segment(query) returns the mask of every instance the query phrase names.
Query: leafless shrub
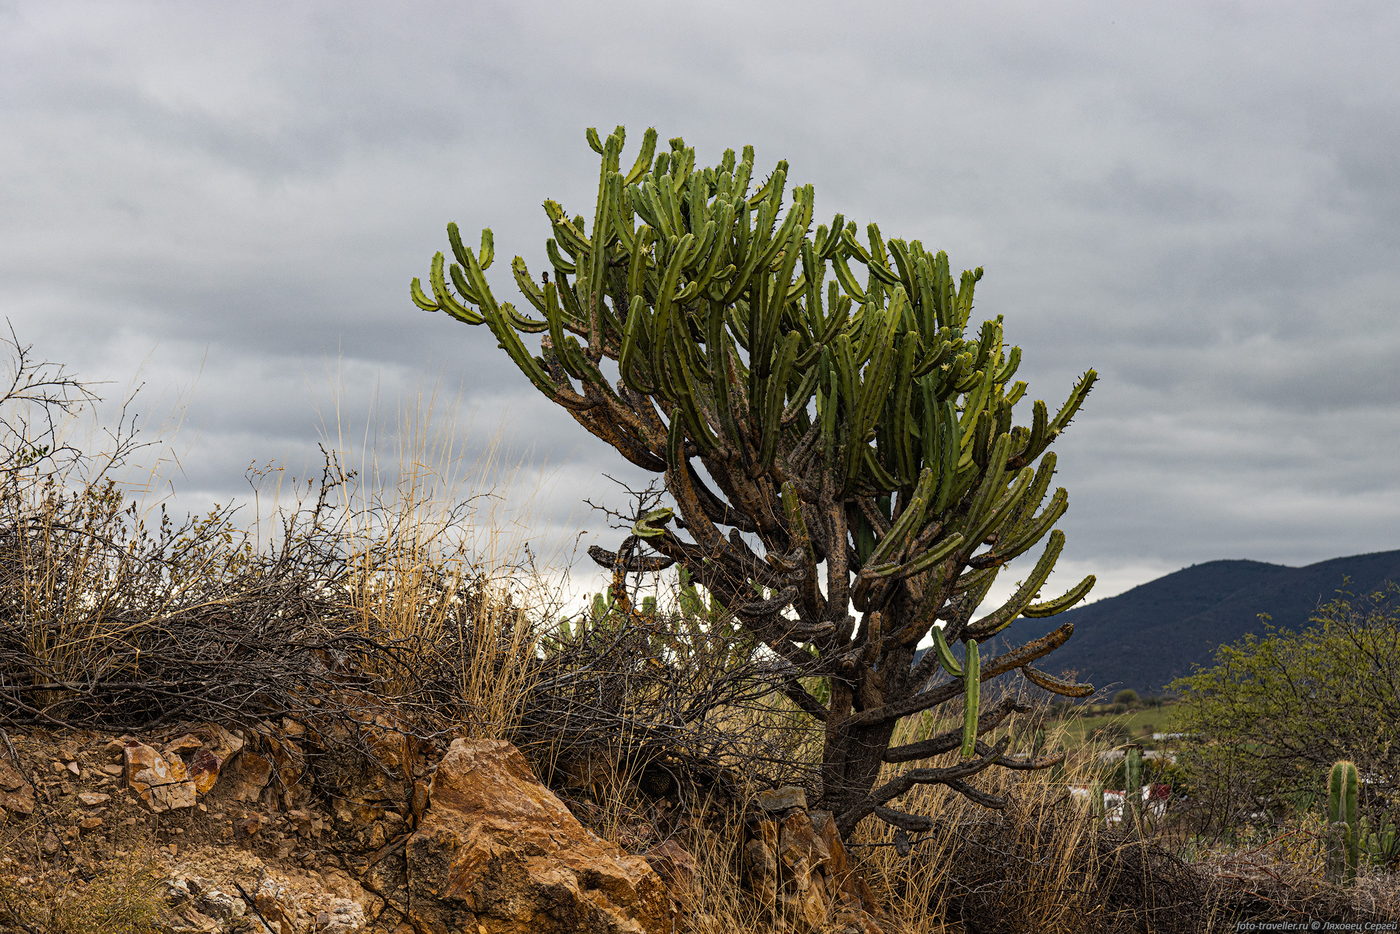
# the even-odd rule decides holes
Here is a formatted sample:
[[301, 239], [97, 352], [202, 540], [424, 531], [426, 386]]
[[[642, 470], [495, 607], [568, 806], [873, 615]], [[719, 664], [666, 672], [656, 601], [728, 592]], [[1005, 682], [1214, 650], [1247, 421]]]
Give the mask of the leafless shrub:
[[638, 612], [628, 600], [621, 608], [613, 604], [604, 615], [579, 620], [568, 639], [547, 639], [515, 739], [548, 777], [566, 784], [594, 772], [601, 761], [609, 771], [628, 770], [644, 785], [668, 792], [695, 782], [707, 787], [740, 773], [757, 785], [809, 781], [815, 765], [810, 727], [798, 710], [780, 696], [786, 668], [750, 644], [736, 645], [733, 629], [714, 619], [699, 621], [682, 610]]
[[501, 587], [502, 568], [483, 569], [464, 554], [460, 526], [470, 518], [466, 503], [449, 504], [427, 522], [420, 486], [402, 496], [364, 495], [333, 453], [326, 452], [323, 470], [274, 516], [274, 532], [257, 541], [228, 506], [179, 521], [162, 508], [144, 513], [117, 482], [115, 473], [141, 445], [130, 425], [109, 433], [109, 450], [90, 455], [62, 443], [64, 420], [95, 399], [92, 391], [12, 338], [12, 377], [0, 405], [0, 724], [140, 730], [200, 719], [235, 724], [288, 715], [309, 721], [361, 716], [366, 700], [395, 709], [399, 721], [426, 735], [466, 722], [482, 730], [507, 728], [522, 693], [521, 677], [534, 653], [527, 616]]

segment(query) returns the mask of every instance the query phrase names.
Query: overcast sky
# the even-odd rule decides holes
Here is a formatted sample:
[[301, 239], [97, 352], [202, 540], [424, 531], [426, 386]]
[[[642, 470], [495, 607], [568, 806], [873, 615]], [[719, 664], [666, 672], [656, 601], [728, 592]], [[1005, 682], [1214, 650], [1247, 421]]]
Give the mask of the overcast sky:
[[[175, 457], [163, 474], [187, 509], [248, 497], [245, 468], [271, 460], [299, 474], [316, 467], [318, 442], [370, 438], [390, 461], [416, 399], [436, 396], [435, 425], [454, 428], [466, 463], [497, 442], [497, 492], [545, 556], [572, 542], [616, 544], [582, 499], [625, 504], [604, 473], [635, 479], [614, 453], [537, 395], [485, 332], [414, 308], [406, 286], [446, 244], [445, 224], [494, 228], [498, 253], [540, 263], [548, 227], [539, 204], [548, 197], [590, 214], [598, 166], [582, 135], [586, 126], [685, 136], [703, 165], [752, 142], [762, 173], [786, 157], [794, 182], [815, 184], [819, 217], [836, 213], [948, 252], [956, 268], [984, 265], [977, 315], [1004, 315], [1034, 396], [1058, 403], [1084, 368], [1098, 369], [1101, 383], [1057, 450], [1071, 501], [1059, 581], [1093, 571], [1102, 597], [1191, 563], [1230, 557], [1299, 564], [1400, 545], [1400, 70], [1400, 6], [1393, 3], [824, 3], [141, 3], [0, 2], [0, 311], [40, 356], [64, 362], [115, 401], [143, 382], [136, 407]], [[499, 295], [513, 293], [505, 261], [492, 270]]]

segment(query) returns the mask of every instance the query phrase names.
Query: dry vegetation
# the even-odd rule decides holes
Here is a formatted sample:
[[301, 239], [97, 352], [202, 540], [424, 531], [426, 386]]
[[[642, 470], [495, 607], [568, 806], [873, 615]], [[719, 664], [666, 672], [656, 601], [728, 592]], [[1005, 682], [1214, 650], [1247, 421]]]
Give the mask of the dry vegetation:
[[[364, 485], [329, 452], [322, 473], [249, 531], [227, 507], [187, 521], [138, 509], [114, 479], [139, 447], [130, 432], [116, 432], [109, 454], [94, 459], [61, 444], [61, 415], [90, 401], [87, 389], [16, 344], [15, 382], [3, 400], [6, 468], [0, 475], [0, 726], [133, 730], [203, 719], [235, 724], [293, 715], [326, 736], [359, 736], [336, 723], [387, 722], [431, 745], [460, 730], [512, 739], [591, 828], [634, 851], [674, 838], [688, 846], [698, 867], [688, 929], [700, 934], [780, 929], [746, 890], [740, 867], [747, 793], [766, 784], [813, 782], [820, 738], [777, 692], [762, 654], [738, 649], [722, 627], [680, 620], [675, 613], [594, 612], [559, 639], [560, 604], [517, 544], [477, 525], [476, 500], [457, 498], [414, 456], [395, 482]], [[1387, 918], [1400, 916], [1394, 877], [1374, 872], [1347, 892], [1323, 882], [1323, 828], [1314, 824], [1225, 848], [1203, 849], [1179, 822], [1112, 827], [1068, 796], [1065, 785], [1102, 777], [1094, 746], [1044, 733], [1043, 709], [1005, 725], [1020, 745], [1069, 743], [1074, 755], [1050, 772], [1002, 772], [990, 791], [1009, 797], [1007, 809], [993, 812], [939, 786], [916, 788], [907, 809], [933, 817], [909, 850], [867, 821], [851, 850], [894, 931], [1229, 931], [1236, 919]], [[25, 907], [24, 892], [0, 880], [0, 907], [39, 934], [148, 931], [151, 882], [139, 861], [50, 905]], [[904, 725], [904, 743], [948, 727], [928, 717]]]

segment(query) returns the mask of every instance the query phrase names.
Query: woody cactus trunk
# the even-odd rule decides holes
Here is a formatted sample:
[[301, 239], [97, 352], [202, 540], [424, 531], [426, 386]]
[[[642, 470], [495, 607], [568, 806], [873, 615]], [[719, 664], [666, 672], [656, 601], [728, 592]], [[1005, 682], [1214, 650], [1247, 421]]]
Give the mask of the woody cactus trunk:
[[[1035, 768], [1052, 763], [1009, 756], [1006, 741], [983, 740], [1019, 708], [1011, 696], [983, 709], [981, 683], [1011, 672], [1055, 693], [1082, 697], [1091, 687], [1062, 681], [1031, 666], [1069, 638], [1071, 625], [989, 658], [977, 648], [1020, 618], [1053, 616], [1084, 598], [1092, 576], [1052, 600], [1036, 602], [1065, 542], [1055, 524], [1068, 505], [1064, 488], [1050, 490], [1056, 458], [1046, 450], [1079, 409], [1096, 376], [1087, 371], [1054, 414], [1041, 400], [1030, 403], [1029, 425], [1013, 425], [1013, 411], [1028, 387], [1013, 381], [1021, 351], [1004, 343], [1002, 320], [970, 323], [979, 269], [953, 276], [946, 255], [848, 223], [841, 214], [813, 229], [814, 193], [810, 185], [787, 190], [787, 162], [755, 184], [752, 147], [703, 169], [680, 138], [658, 153], [655, 130], [648, 130], [631, 168], [622, 168], [622, 127], [604, 139], [591, 128], [586, 137], [602, 163], [592, 222], [547, 200], [549, 269], [537, 278], [517, 256], [512, 277], [534, 313], [497, 299], [485, 275], [495, 255], [490, 229], [473, 251], [449, 224], [450, 257], [434, 256], [426, 290], [416, 278], [410, 291], [417, 306], [487, 328], [536, 388], [634, 465], [661, 474], [675, 506], [645, 514], [620, 552], [590, 549], [593, 559], [619, 573], [680, 565], [772, 653], [792, 702], [825, 725], [820, 800], [845, 834], [871, 813], [894, 825], [902, 841], [930, 823], [890, 805], [915, 785], [942, 783], [992, 808], [1005, 803], [970, 782], [988, 767]], [[910, 744], [890, 745], [898, 720], [960, 698], [967, 712], [962, 727]], [[1001, 567], [1044, 541], [1039, 558], [1008, 600], [974, 619]], [[886, 764], [916, 763], [960, 750], [950, 764], [922, 764], [880, 775]], [[798, 681], [814, 675], [829, 679], [821, 700]], [[938, 648], [916, 661], [917, 648], [932, 635]], [[540, 334], [537, 355], [521, 338]]]

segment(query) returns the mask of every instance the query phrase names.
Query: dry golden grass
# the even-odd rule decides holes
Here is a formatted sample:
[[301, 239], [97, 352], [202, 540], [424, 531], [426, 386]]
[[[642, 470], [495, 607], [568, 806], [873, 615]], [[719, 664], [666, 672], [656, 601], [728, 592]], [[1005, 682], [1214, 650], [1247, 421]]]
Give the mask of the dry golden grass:
[[0, 875], [0, 929], [28, 934], [147, 934], [168, 928], [169, 914], [163, 894], [161, 875], [149, 854], [137, 856], [114, 862], [89, 881], [76, 881], [59, 886], [56, 892], [52, 884], [37, 888], [31, 881], [11, 875]]
[[[1072, 750], [1062, 767], [1041, 771], [986, 770], [975, 779], [976, 788], [1007, 798], [1005, 810], [992, 811], [942, 786], [919, 786], [900, 800], [900, 809], [932, 817], [935, 826], [907, 857], [897, 854], [890, 829], [870, 820], [859, 828], [853, 850], [885, 907], [893, 930], [910, 934], [960, 929], [960, 919], [975, 920], [975, 927], [1007, 932], [1104, 932], [1135, 929], [1146, 919], [1155, 923], [1151, 930], [1172, 930], [1169, 885], [1180, 885], [1190, 874], [1153, 843], [1149, 828], [1112, 828], [1069, 794], [1067, 786], [1102, 778], [1103, 768], [1096, 758], [1102, 747], [1081, 744], [1063, 745], [1053, 733], [1047, 747]], [[955, 725], [957, 718], [927, 718], [902, 723], [900, 741], [915, 740]], [[997, 733], [1032, 734], [1040, 721], [1039, 711], [1018, 716]], [[953, 753], [928, 765], [951, 765]]]
[[555, 614], [563, 600], [529, 562], [522, 522], [505, 527], [496, 509], [499, 499], [487, 491], [510, 476], [498, 464], [499, 436], [486, 445], [483, 457], [467, 468], [458, 450], [459, 434], [434, 422], [431, 397], [401, 417], [398, 463], [386, 470], [366, 453], [356, 477], [340, 487], [342, 512], [353, 520], [344, 529], [350, 571], [347, 590], [354, 623], [361, 633], [405, 647], [409, 664], [374, 673], [392, 690], [408, 691], [424, 667], [436, 668], [447, 662], [455, 671], [461, 713], [476, 736], [508, 737], [518, 724], [522, 705], [531, 688], [541, 621]]

